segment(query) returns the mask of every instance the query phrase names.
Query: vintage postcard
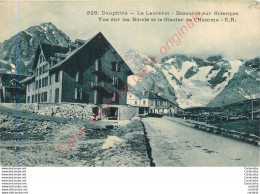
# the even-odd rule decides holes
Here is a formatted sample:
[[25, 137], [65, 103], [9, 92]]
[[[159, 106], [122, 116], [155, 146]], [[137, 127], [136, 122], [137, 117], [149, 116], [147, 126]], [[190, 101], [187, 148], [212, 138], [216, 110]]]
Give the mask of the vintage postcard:
[[0, 137], [1, 167], [16, 166], [38, 167], [43, 166], [58, 167], [223, 167], [232, 167], [259, 166], [260, 136], [259, 126], [260, 112], [260, 52], [260, 6], [258, 1], [215, 2], [211, 1], [38, 1], [20, 1], [8, 2], [0, 2]]

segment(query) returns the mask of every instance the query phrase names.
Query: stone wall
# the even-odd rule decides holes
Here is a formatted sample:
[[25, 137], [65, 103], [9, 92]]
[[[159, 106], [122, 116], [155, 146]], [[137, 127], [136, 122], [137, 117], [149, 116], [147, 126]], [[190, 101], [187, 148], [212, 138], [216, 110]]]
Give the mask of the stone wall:
[[[19, 103], [17, 106], [19, 111], [25, 110], [37, 113], [38, 114], [44, 115], [55, 116], [64, 118], [79, 119], [88, 119], [92, 117], [93, 115], [92, 108], [95, 107], [99, 107], [97, 106], [92, 104], [74, 103], [59, 103], [55, 104], [51, 103]], [[122, 105], [114, 105], [111, 107], [117, 108], [118, 110], [118, 120], [130, 120], [130, 119], [139, 115], [139, 109], [138, 107], [134, 107]], [[1, 106], [8, 107], [6, 108], [16, 109], [16, 105], [15, 103], [1, 103]], [[99, 114], [98, 118], [101, 119], [108, 119], [103, 115], [107, 115], [106, 111], [110, 111], [109, 107], [108, 109], [102, 108], [103, 114], [102, 118]]]
[[45, 115], [55, 116], [59, 117], [75, 119], [88, 119], [93, 116], [92, 109], [93, 105], [72, 103], [66, 104], [60, 103], [62, 104], [39, 104], [39, 109], [37, 112], [38, 114]]

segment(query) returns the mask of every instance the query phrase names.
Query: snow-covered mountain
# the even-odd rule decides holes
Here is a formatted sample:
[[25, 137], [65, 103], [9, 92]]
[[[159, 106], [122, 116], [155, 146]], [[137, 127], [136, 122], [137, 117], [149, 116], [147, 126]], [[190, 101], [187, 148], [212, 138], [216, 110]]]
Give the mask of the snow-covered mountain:
[[[130, 77], [128, 82], [133, 85], [132, 90], [138, 91], [142, 94], [142, 90], [153, 91], [173, 102], [177, 102], [182, 108], [198, 106], [218, 106], [252, 98], [259, 98], [259, 57], [248, 61], [244, 61], [240, 59], [236, 60], [227, 60], [220, 56], [214, 56], [203, 59], [192, 57], [188, 57], [184, 55], [175, 55], [162, 58], [160, 62], [149, 68], [149, 70], [138, 82], [134, 82]], [[71, 41], [68, 36], [51, 23], [44, 23], [38, 26], [33, 26], [21, 32], [0, 44], [0, 72], [14, 72], [16, 68], [19, 74], [27, 74], [33, 60], [37, 46], [40, 41], [62, 46], [67, 46]], [[143, 68], [146, 60], [151, 61], [149, 56], [134, 50], [130, 50], [123, 57], [134, 73], [137, 73], [139, 68]]]
[[233, 78], [234, 74], [238, 72], [239, 67], [243, 64], [243, 60], [235, 60], [231, 61], [223, 59], [221, 56], [216, 56], [210, 57], [205, 60], [197, 58], [189, 58], [185, 56], [179, 56], [174, 56], [163, 58], [161, 68], [170, 83], [176, 91], [177, 101], [182, 107], [206, 106], [209, 102], [213, 99], [225, 88], [229, 81]]
[[[128, 78], [128, 83], [135, 86], [131, 88], [136, 92], [140, 92], [141, 94], [143, 90], [148, 91], [152, 91], [166, 98], [175, 103], [176, 103], [176, 99], [175, 92], [173, 88], [166, 77], [162, 71], [160, 67], [160, 64], [156, 64], [152, 67], [146, 66], [148, 70], [145, 75], [141, 78], [141, 76], [139, 76], [140, 80], [137, 82], [133, 81], [133, 78], [131, 77]], [[138, 51], [130, 50], [124, 56], [124, 58], [126, 62], [134, 73], [137, 74], [139, 68], [144, 68], [144, 65], [146, 61], [147, 60], [151, 62], [151, 57], [147, 56], [143, 54]], [[138, 79], [136, 76], [136, 80]]]
[[[219, 106], [221, 105], [219, 100], [214, 98], [218, 95], [221, 100], [221, 92], [228, 90], [226, 89], [238, 76], [241, 80], [245, 73], [251, 75], [250, 80], [248, 79], [247, 83], [240, 89], [246, 93], [242, 94], [244, 98], [251, 96], [250, 92], [256, 95], [257, 91], [255, 88], [258, 83], [259, 86], [259, 79], [256, 77], [259, 76], [259, 69], [248, 67], [247, 62], [246, 63], [241, 60], [227, 60], [219, 56], [214, 56], [203, 59], [185, 56], [185, 55], [166, 56], [140, 81], [133, 87], [136, 89], [154, 90], [160, 93], [164, 93], [170, 101], [177, 98], [177, 103], [183, 108], [199, 106]], [[131, 50], [125, 54], [125, 59], [135, 73], [140, 67], [142, 67], [148, 57], [137, 51]], [[230, 98], [230, 100], [226, 100], [226, 104], [236, 102]], [[234, 86], [235, 90], [237, 90], [238, 86]], [[232, 98], [236, 98], [235, 94]], [[227, 91], [226, 94], [232, 91]]]
[[[31, 63], [33, 59], [35, 52], [39, 42], [42, 41], [57, 45], [63, 46], [67, 46], [71, 41], [69, 37], [60, 30], [52, 23], [44, 23], [38, 26], [33, 26], [25, 30], [20, 32], [16, 35], [13, 36], [9, 39], [0, 44], [0, 60], [7, 61], [11, 64], [16, 64], [16, 58], [17, 60], [17, 65], [16, 66], [18, 73], [23, 74], [28, 74], [27, 70], [31, 67]], [[17, 53], [17, 58], [16, 57]]]
[[260, 71], [259, 73], [260, 67], [260, 56], [245, 62], [239, 69], [238, 71], [229, 82], [225, 88], [212, 100], [210, 102], [207, 106], [218, 106], [228, 104], [245, 100], [249, 99], [253, 99], [260, 98]]

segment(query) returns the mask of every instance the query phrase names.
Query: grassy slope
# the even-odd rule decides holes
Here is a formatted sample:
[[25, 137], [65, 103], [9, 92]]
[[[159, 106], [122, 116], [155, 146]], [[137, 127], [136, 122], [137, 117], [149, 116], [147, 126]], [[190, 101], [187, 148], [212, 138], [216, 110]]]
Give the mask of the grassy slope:
[[260, 136], [259, 125], [259, 120], [236, 120], [238, 121], [233, 121], [218, 123], [212, 123], [212, 125], [219, 127], [226, 128], [224, 129], [234, 130], [236, 131], [248, 133], [258, 135], [256, 136]]

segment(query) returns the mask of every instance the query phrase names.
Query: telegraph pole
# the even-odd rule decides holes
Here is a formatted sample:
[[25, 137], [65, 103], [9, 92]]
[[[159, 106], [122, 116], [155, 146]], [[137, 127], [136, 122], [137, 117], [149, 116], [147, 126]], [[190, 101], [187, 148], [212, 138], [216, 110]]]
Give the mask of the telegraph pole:
[[252, 97], [251, 109], [252, 107], [251, 118], [253, 120], [254, 120], [253, 117], [254, 116], [253, 113], [253, 99]]

